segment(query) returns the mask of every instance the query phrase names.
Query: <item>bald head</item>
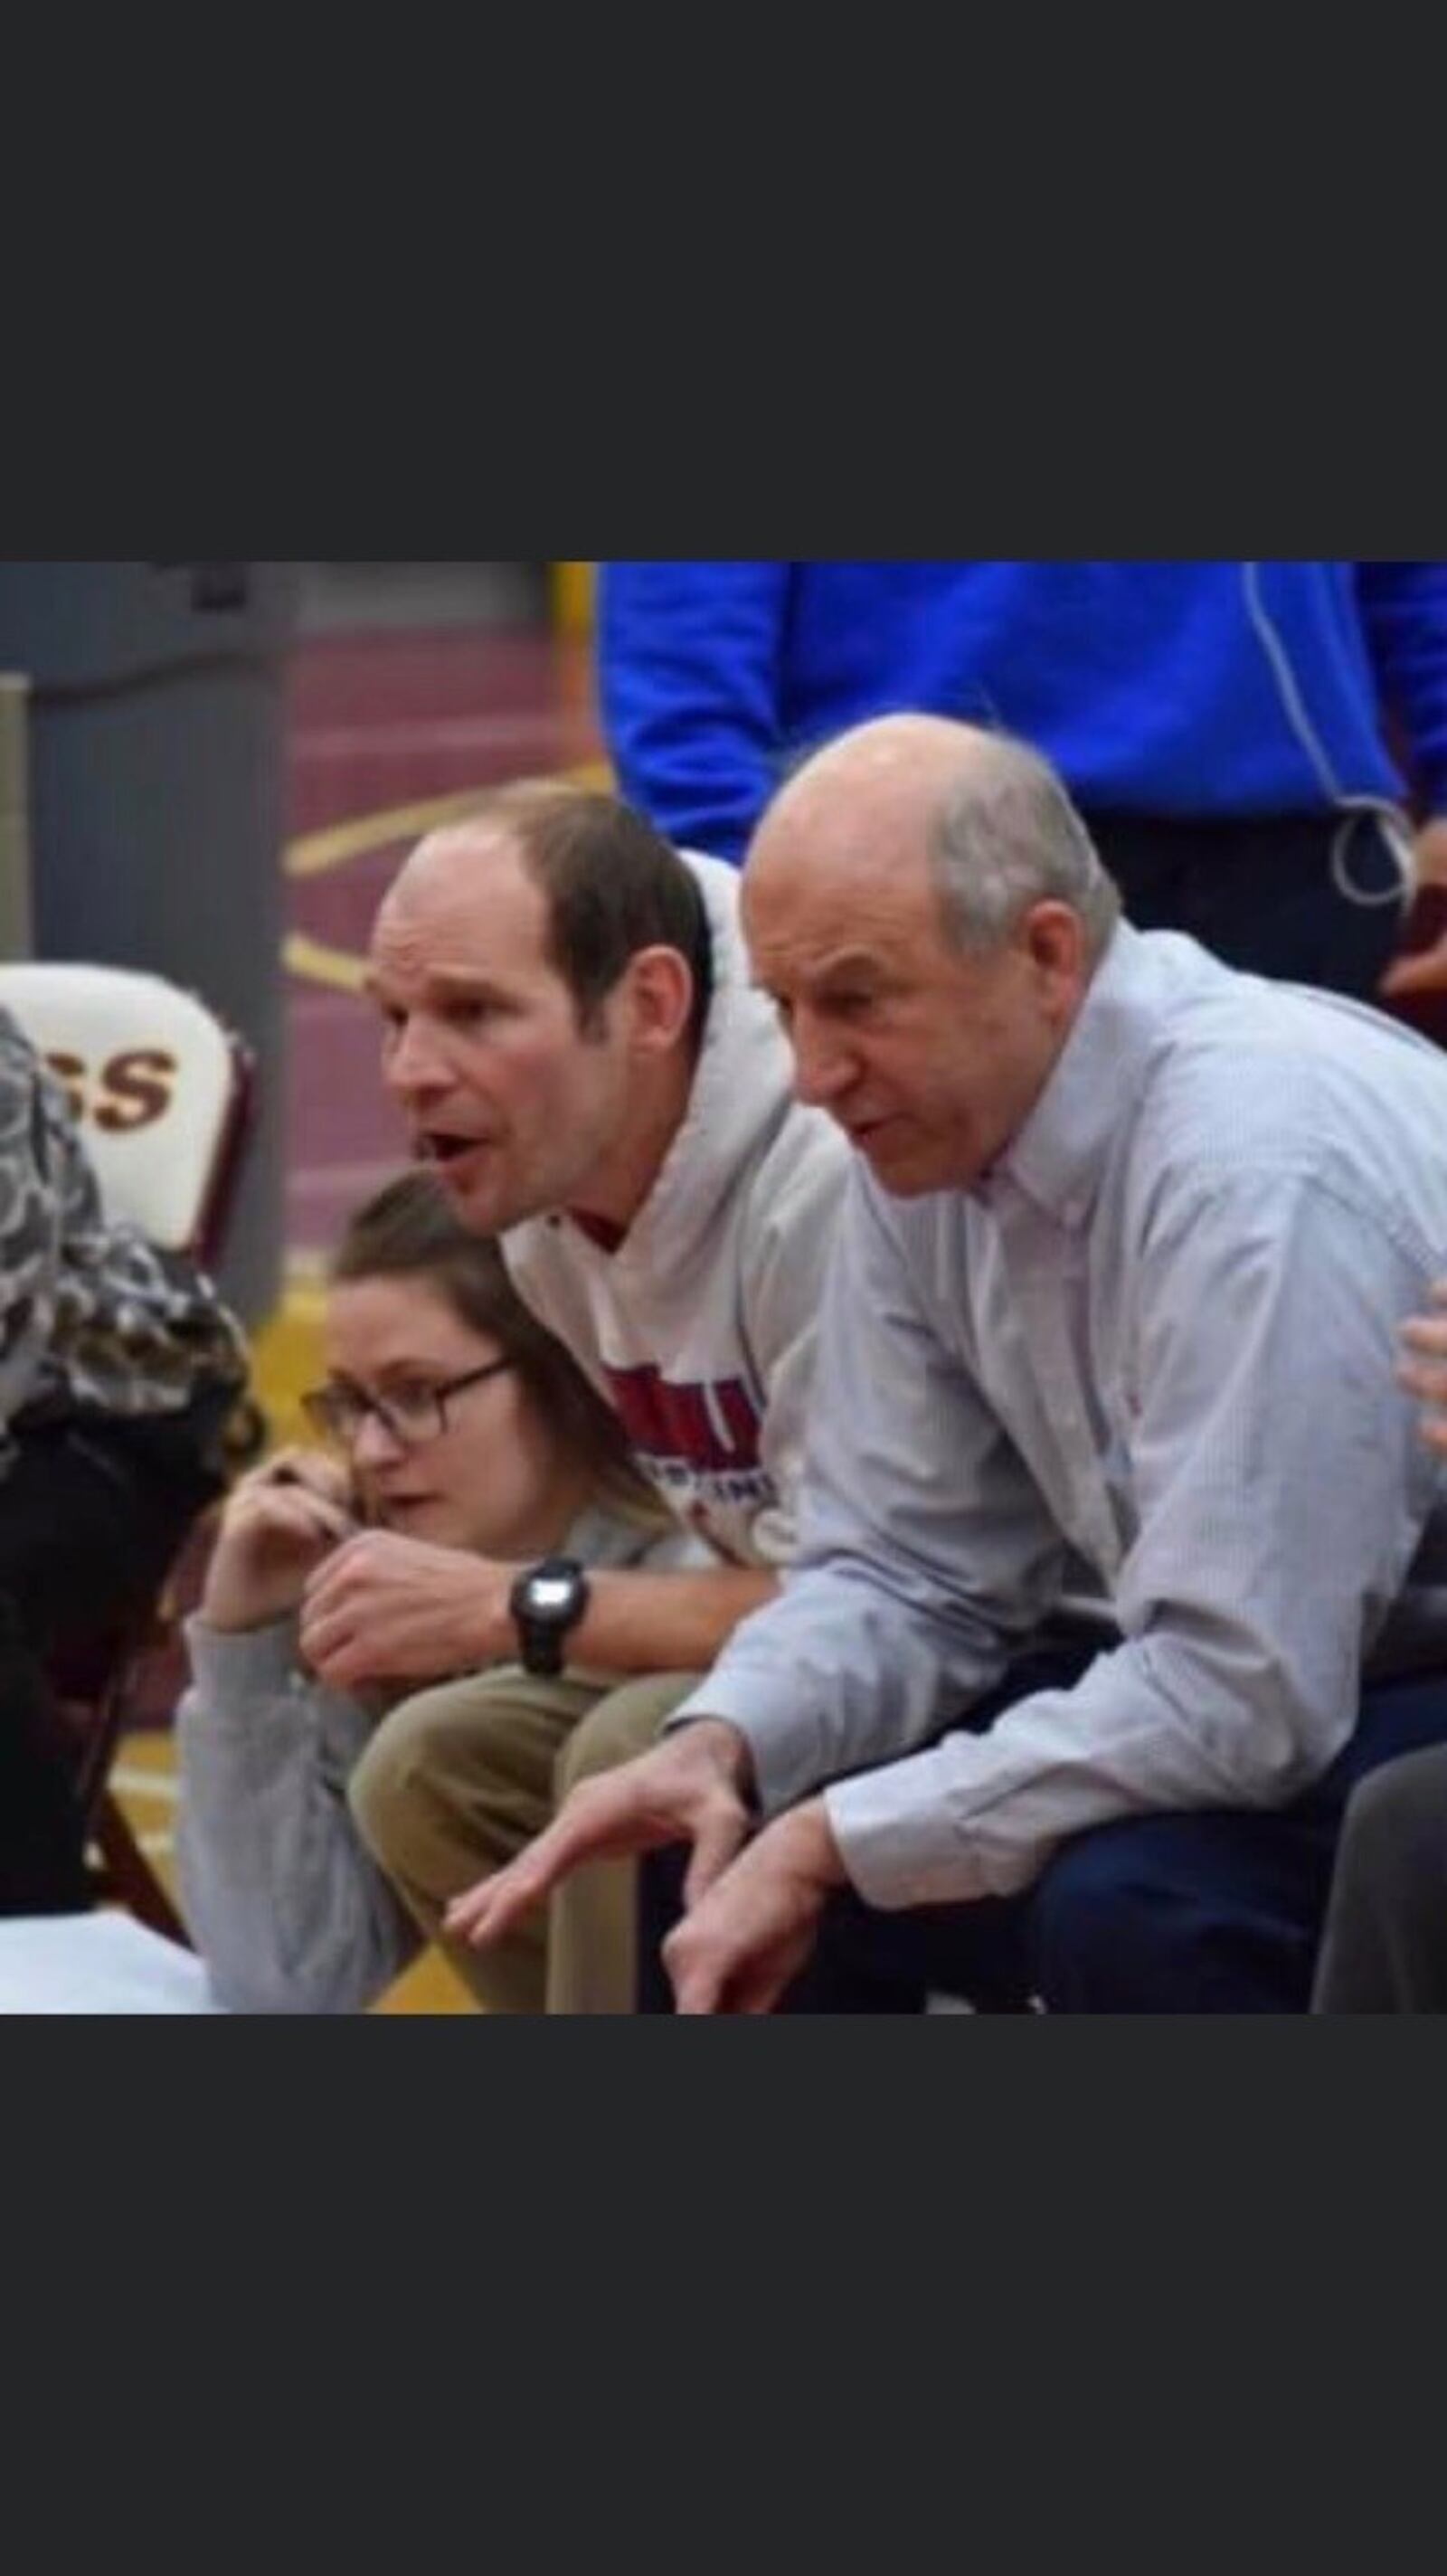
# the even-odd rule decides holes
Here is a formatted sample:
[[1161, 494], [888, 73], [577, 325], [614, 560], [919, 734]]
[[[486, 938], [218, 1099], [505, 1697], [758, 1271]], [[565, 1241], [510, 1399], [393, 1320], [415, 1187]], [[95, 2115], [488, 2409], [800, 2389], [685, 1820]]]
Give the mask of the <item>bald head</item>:
[[519, 880], [524, 876], [524, 851], [516, 833], [502, 817], [480, 812], [434, 830], [412, 848], [384, 896], [377, 918], [376, 933], [401, 930], [418, 920], [470, 923], [483, 903], [493, 899], [502, 879]]
[[993, 1168], [1030, 1115], [1067, 1043], [1116, 913], [1117, 899], [1058, 780], [1033, 753], [1001, 737], [935, 717], [891, 716], [857, 728], [816, 755], [781, 789], [757, 831], [744, 874], [743, 918], [757, 983], [774, 997], [792, 1042], [798, 1096], [834, 1116], [887, 1192], [903, 1197], [974, 1185]]
[[712, 954], [703, 899], [683, 859], [643, 816], [616, 797], [558, 781], [522, 779], [481, 797], [469, 812], [425, 837], [406, 861], [383, 908], [382, 921], [441, 904], [465, 914], [495, 901], [521, 879], [538, 928], [542, 952], [572, 993], [582, 1027], [595, 1031], [608, 998], [640, 952], [653, 947], [670, 948], [683, 958], [693, 981], [689, 1044], [698, 1045], [712, 985]]
[[776, 795], [765, 822], [825, 807], [836, 796], [859, 798], [896, 811], [943, 795], [948, 786], [990, 759], [999, 746], [997, 737], [979, 728], [933, 715], [903, 713], [876, 718], [834, 738], [801, 764]]
[[870, 888], [872, 901], [892, 887], [898, 899], [916, 905], [928, 886], [943, 937], [964, 950], [990, 949], [1006, 941], [1031, 907], [1045, 900], [1067, 904], [1080, 916], [1091, 961], [1103, 953], [1119, 914], [1119, 898], [1054, 770], [1028, 747], [1002, 735], [935, 716], [902, 714], [883, 717], [853, 729], [812, 756], [777, 793], [755, 836], [745, 870], [745, 912], [762, 895], [827, 891], [844, 902]]

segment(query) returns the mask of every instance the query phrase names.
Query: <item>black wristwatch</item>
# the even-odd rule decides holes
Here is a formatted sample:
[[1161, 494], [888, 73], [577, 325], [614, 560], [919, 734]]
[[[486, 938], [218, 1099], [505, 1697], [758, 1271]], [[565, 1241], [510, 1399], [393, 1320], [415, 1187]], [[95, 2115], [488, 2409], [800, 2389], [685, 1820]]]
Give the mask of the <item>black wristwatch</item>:
[[564, 1670], [563, 1644], [566, 1637], [581, 1622], [589, 1602], [589, 1585], [582, 1565], [568, 1557], [550, 1557], [521, 1574], [510, 1595], [510, 1611], [520, 1639], [522, 1665], [528, 1673], [541, 1677], [558, 1677]]

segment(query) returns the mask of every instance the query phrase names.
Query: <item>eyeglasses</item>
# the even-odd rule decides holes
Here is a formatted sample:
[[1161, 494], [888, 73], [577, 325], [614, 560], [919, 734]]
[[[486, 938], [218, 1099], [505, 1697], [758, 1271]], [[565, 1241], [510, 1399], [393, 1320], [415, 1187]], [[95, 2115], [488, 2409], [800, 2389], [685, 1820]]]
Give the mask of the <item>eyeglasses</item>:
[[301, 1408], [313, 1431], [347, 1449], [354, 1445], [368, 1417], [377, 1420], [396, 1444], [411, 1448], [445, 1435], [451, 1426], [447, 1409], [453, 1398], [514, 1366], [513, 1360], [504, 1357], [443, 1383], [398, 1383], [386, 1397], [369, 1394], [348, 1381], [335, 1381], [302, 1395]]

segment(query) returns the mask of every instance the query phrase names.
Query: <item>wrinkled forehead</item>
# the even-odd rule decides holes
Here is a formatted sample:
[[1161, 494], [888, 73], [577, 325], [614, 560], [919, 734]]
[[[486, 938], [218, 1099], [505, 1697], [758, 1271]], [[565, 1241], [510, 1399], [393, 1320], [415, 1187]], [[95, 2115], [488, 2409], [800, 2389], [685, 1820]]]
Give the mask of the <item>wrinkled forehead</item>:
[[953, 788], [977, 763], [976, 739], [969, 730], [947, 722], [887, 719], [858, 728], [812, 756], [779, 788], [760, 824], [755, 843], [762, 859], [771, 846], [849, 847], [863, 837], [877, 844], [882, 838], [907, 847], [925, 835]]
[[925, 841], [876, 839], [858, 825], [833, 839], [784, 826], [767, 843], [760, 838], [744, 872], [741, 922], [754, 963], [778, 954], [814, 959], [843, 948], [887, 954], [941, 943], [942, 927], [936, 878]]
[[465, 838], [454, 834], [420, 845], [404, 865], [378, 911], [372, 939], [373, 962], [420, 973], [455, 968], [490, 972], [504, 966], [515, 970], [542, 969], [546, 963], [548, 925], [545, 901], [517, 849], [505, 836], [496, 833]]
[[940, 762], [911, 756], [910, 742], [880, 728], [884, 738], [849, 738], [807, 765], [780, 790], [759, 824], [746, 863], [743, 880], [759, 889], [814, 880], [833, 883], [877, 870], [881, 857], [898, 866], [923, 857], [933, 837], [943, 800]]

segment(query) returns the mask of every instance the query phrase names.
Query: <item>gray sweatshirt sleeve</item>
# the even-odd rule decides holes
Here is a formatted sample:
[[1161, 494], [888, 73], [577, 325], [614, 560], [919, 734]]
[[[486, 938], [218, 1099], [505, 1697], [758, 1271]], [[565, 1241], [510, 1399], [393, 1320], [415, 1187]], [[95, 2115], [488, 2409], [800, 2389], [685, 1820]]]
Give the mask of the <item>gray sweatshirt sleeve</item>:
[[235, 2012], [278, 2014], [355, 2013], [374, 2002], [421, 1948], [420, 1934], [366, 1851], [347, 1808], [346, 1780], [370, 1733], [371, 1721], [359, 1702], [306, 1681], [297, 1667], [294, 1621], [240, 1634], [218, 1633], [194, 1618], [186, 1629], [193, 1679], [177, 1714], [180, 1779], [178, 1850], [182, 1911], [220, 2001]]

